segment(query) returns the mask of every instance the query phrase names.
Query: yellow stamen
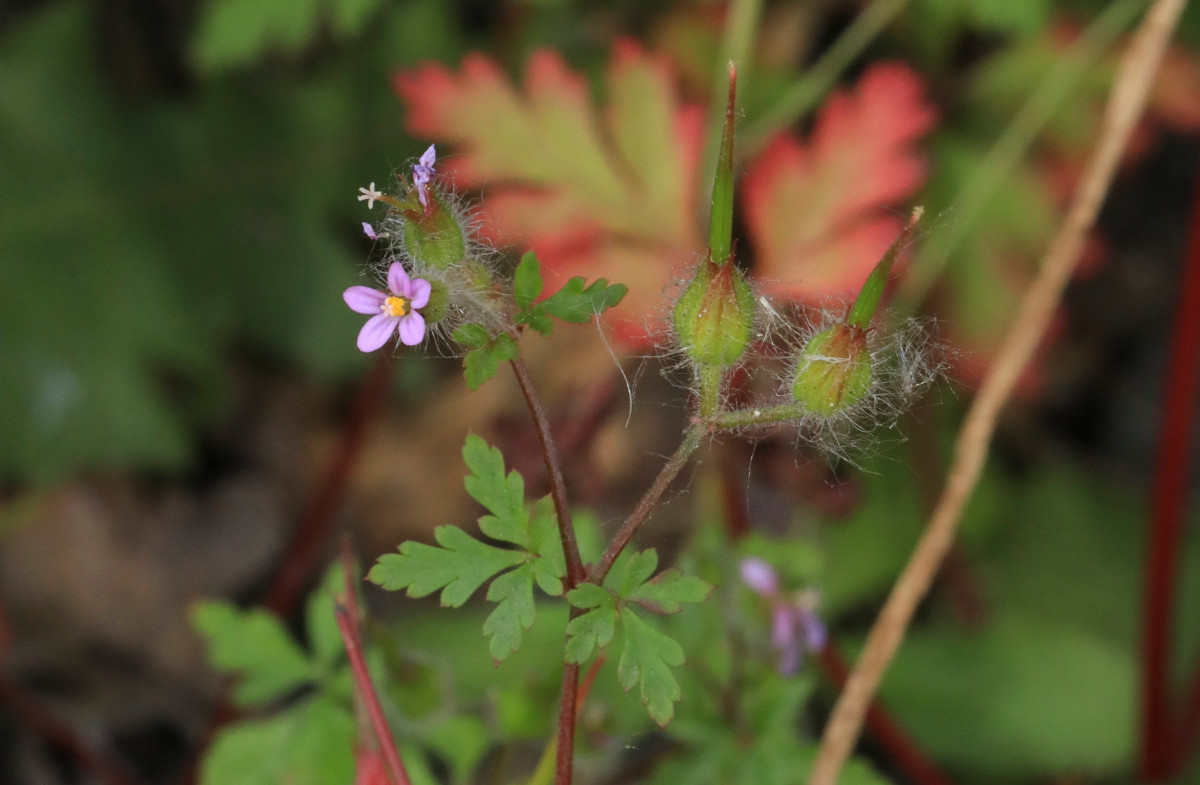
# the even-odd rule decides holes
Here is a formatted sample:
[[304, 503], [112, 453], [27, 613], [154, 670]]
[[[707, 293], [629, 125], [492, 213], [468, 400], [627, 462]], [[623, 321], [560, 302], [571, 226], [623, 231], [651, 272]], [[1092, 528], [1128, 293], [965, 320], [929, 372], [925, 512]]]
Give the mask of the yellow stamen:
[[386, 298], [382, 308], [383, 312], [392, 317], [403, 317], [409, 312], [409, 300], [405, 297], [393, 295]]

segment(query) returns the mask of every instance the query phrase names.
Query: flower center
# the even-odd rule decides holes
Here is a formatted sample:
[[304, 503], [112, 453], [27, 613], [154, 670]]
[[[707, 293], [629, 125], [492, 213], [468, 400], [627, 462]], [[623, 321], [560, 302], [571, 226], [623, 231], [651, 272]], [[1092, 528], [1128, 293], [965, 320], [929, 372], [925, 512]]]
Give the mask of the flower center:
[[402, 317], [408, 314], [410, 301], [409, 299], [398, 295], [393, 295], [387, 297], [381, 307], [382, 312], [392, 317]]

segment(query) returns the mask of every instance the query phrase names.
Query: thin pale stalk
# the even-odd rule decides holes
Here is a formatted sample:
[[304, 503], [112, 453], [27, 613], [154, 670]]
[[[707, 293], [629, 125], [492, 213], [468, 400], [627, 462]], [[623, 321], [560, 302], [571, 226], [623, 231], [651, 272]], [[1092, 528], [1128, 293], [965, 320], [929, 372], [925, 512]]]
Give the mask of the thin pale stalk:
[[569, 590], [583, 580], [585, 574], [574, 531], [565, 482], [548, 418], [537, 394], [527, 367], [521, 359], [517, 358], [510, 363], [531, 415], [546, 468], [567, 569], [565, 590]]
[[1157, 0], [1147, 15], [1123, 59], [1111, 93], [1101, 138], [1078, 186], [1066, 219], [1046, 252], [1041, 269], [1028, 291], [967, 416], [958, 438], [947, 483], [927, 527], [870, 632], [863, 651], [826, 726], [809, 785], [834, 785], [860, 734], [864, 715], [887, 667], [900, 644], [919, 602], [924, 596], [953, 541], [963, 508], [979, 480], [999, 413], [1049, 325], [1070, 276], [1135, 125], [1141, 115], [1152, 80], [1184, 5], [1183, 0]]

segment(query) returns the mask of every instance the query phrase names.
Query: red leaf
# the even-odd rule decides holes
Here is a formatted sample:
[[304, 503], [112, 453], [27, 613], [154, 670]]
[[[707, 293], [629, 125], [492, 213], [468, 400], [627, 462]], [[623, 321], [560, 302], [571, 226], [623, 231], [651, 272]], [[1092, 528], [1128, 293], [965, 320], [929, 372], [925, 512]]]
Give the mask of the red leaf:
[[664, 60], [650, 57], [629, 40], [616, 44], [606, 77], [606, 102], [602, 111], [594, 107], [583, 78], [569, 71], [559, 56], [545, 49], [534, 54], [528, 63], [522, 88], [515, 87], [492, 62], [478, 55], [467, 56], [457, 74], [435, 63], [396, 76], [396, 90], [409, 105], [408, 128], [413, 133], [456, 146], [458, 154], [444, 159], [444, 170], [463, 189], [487, 187], [480, 214], [484, 236], [499, 244], [533, 248], [538, 254], [550, 291], [572, 274], [627, 284], [631, 293], [617, 310], [619, 334], [638, 343], [645, 340], [642, 319], [663, 310], [660, 294], [670, 282], [672, 270], [693, 259], [701, 243], [693, 199], [703, 120], [701, 108], [681, 104], [671, 70]]
[[808, 143], [781, 134], [750, 166], [743, 181], [744, 216], [756, 251], [755, 273], [767, 292], [802, 301], [818, 301], [834, 293], [853, 297], [905, 221], [894, 206], [908, 197], [924, 180], [926, 164], [913, 145], [935, 122], [935, 110], [924, 99], [922, 83], [916, 73], [899, 64], [879, 64], [867, 71], [854, 91], [834, 94], [821, 110]]

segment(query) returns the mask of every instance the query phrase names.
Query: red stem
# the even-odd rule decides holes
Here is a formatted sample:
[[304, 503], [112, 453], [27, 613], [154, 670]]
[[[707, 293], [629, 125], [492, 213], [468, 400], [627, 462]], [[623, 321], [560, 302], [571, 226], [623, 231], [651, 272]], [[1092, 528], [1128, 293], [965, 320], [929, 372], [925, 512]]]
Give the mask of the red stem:
[[1200, 387], [1200, 179], [1198, 175], [1178, 301], [1175, 314], [1164, 388], [1145, 575], [1146, 585], [1143, 636], [1143, 668], [1141, 778], [1150, 781], [1168, 780], [1186, 761], [1187, 749], [1195, 735], [1200, 696], [1194, 688], [1180, 728], [1174, 727], [1169, 696], [1170, 651], [1182, 529], [1190, 465], [1190, 447], [1193, 441], [1195, 404]]
[[362, 652], [358, 621], [360, 617], [353, 577], [353, 561], [347, 541], [343, 541], [342, 554], [345, 588], [335, 607], [336, 620], [349, 659], [359, 695], [366, 709], [381, 750], [396, 785], [411, 785], [373, 684]]
[[574, 743], [577, 714], [579, 676], [579, 665], [575, 663], [565, 663], [562, 681], [560, 708], [557, 731], [556, 767], [555, 772], [555, 785], [572, 785]]
[[[874, 700], [869, 706], [866, 717], [866, 725], [871, 734], [886, 750], [889, 757], [905, 775], [908, 780], [919, 785], [953, 785], [950, 781]], [[818, 659], [826, 675], [841, 689], [848, 678], [849, 669], [834, 644], [830, 641], [818, 655]]]
[[573, 527], [565, 483], [548, 418], [534, 387], [527, 368], [521, 359], [517, 358], [510, 363], [531, 414], [546, 468], [557, 519], [561, 541], [565, 556], [566, 572], [565, 590], [569, 591], [584, 579], [585, 574]]

